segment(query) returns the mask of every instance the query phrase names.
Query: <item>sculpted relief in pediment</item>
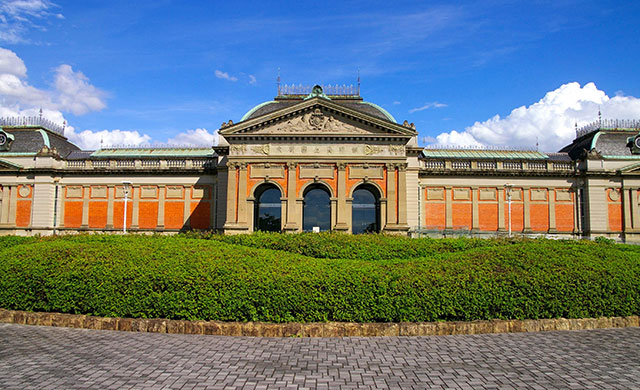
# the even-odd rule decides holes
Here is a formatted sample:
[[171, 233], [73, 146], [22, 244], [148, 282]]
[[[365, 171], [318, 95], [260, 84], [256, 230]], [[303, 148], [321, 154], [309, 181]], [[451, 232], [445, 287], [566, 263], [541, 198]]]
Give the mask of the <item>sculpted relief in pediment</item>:
[[283, 121], [267, 127], [256, 130], [257, 133], [264, 134], [301, 134], [308, 133], [316, 134], [320, 133], [325, 134], [368, 134], [371, 132], [354, 125], [335, 118], [335, 116], [325, 113], [321, 109], [317, 108], [311, 112]]

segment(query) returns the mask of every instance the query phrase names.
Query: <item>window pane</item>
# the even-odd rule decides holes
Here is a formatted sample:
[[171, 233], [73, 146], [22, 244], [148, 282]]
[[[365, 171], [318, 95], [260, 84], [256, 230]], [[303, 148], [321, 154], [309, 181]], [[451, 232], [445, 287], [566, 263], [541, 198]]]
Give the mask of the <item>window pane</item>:
[[331, 219], [330, 198], [329, 193], [325, 190], [321, 188], [315, 188], [306, 192], [304, 196], [303, 221], [303, 231], [313, 231], [313, 227], [318, 226], [322, 232], [330, 230]]
[[379, 203], [374, 194], [368, 188], [360, 188], [355, 190], [353, 194], [352, 213], [352, 232], [355, 234], [379, 232]]
[[281, 206], [280, 199], [281, 195], [279, 190], [276, 188], [268, 188], [260, 194], [256, 203], [256, 216], [254, 230], [268, 231], [281, 232]]

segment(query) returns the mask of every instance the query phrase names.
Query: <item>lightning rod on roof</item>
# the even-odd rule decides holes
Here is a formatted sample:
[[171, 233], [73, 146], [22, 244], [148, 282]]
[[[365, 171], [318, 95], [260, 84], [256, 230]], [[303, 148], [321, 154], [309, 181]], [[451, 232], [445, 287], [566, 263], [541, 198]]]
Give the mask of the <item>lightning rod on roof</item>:
[[278, 67], [277, 81], [278, 97], [280, 94], [280, 84], [281, 80], [280, 75], [280, 67]]
[[357, 95], [360, 96], [360, 68], [358, 68], [357, 75]]

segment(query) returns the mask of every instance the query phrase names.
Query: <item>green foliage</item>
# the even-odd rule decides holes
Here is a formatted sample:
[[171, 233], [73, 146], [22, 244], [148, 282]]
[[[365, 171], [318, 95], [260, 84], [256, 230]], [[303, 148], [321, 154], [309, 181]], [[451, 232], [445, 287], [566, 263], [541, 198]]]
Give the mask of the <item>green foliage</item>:
[[362, 322], [415, 321], [620, 316], [640, 314], [640, 247], [597, 242], [512, 239], [481, 240], [477, 239], [413, 239], [385, 235], [303, 234], [261, 234], [230, 236], [193, 234], [177, 236], [148, 236], [84, 235], [44, 238], [0, 237], [0, 307], [10, 309], [80, 313], [102, 316], [283, 322], [296, 321], [355, 321]]

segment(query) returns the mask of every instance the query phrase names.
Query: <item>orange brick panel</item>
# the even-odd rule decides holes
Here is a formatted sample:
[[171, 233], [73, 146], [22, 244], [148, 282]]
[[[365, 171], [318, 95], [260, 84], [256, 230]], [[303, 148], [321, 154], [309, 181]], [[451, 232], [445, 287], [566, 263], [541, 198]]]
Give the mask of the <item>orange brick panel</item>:
[[82, 222], [82, 215], [83, 201], [65, 201], [64, 212], [64, 227], [76, 228], [81, 226]]
[[479, 217], [479, 226], [480, 230], [485, 231], [498, 231], [498, 205], [493, 203], [479, 203], [478, 207]]
[[202, 201], [197, 203], [191, 203], [190, 226], [194, 229], [206, 229], [210, 228], [210, 203], [206, 201]]
[[609, 203], [608, 206], [608, 213], [609, 231], [622, 231], [622, 203]]
[[30, 225], [31, 214], [31, 210], [32, 200], [17, 200], [16, 219], [16, 227], [26, 227]]
[[471, 229], [472, 221], [472, 203], [452, 203], [452, 223], [454, 229]]
[[[115, 201], [113, 207], [114, 220], [113, 222], [114, 228], [120, 229], [124, 228], [123, 227], [124, 201]], [[127, 228], [130, 228], [132, 223], [132, 214], [133, 202], [128, 200], [127, 205]]]
[[153, 229], [157, 227], [158, 215], [158, 202], [154, 201], [152, 202], [139, 202], [138, 221], [139, 228], [149, 229]]
[[445, 227], [445, 203], [425, 203], [425, 229], [436, 229], [443, 230]]
[[573, 212], [574, 207], [573, 204], [566, 204], [556, 204], [556, 230], [563, 232], [569, 232], [573, 231], [574, 227], [574, 223]]
[[530, 204], [530, 216], [531, 230], [541, 232], [548, 231], [549, 227], [549, 217], [548, 204]]
[[101, 202], [97, 201], [89, 202], [89, 215], [88, 222], [90, 228], [105, 228], [107, 223], [107, 211], [108, 203], [104, 201]]
[[[511, 208], [512, 221], [511, 226], [513, 232], [519, 232], [523, 230], [524, 226], [524, 209], [522, 203], [512, 203]], [[508, 230], [508, 205], [505, 201], [504, 215], [505, 229]]]
[[184, 202], [165, 202], [165, 228], [170, 229], [181, 229], [184, 224]]

